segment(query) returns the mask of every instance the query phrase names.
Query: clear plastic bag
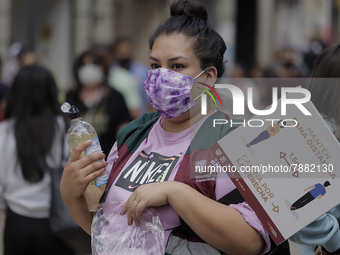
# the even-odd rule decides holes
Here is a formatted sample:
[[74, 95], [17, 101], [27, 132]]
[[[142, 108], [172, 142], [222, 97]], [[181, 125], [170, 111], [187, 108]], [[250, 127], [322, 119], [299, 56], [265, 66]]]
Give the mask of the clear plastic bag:
[[137, 227], [134, 222], [131, 226], [128, 226], [127, 214], [122, 216], [120, 213], [125, 203], [126, 202], [121, 202], [117, 203], [106, 203], [100, 206], [100, 209], [97, 210], [93, 219], [91, 231], [92, 247], [92, 255], [99, 255], [119, 254], [126, 255], [160, 255], [164, 254], [164, 231], [158, 214], [155, 209], [145, 210], [139, 227]]

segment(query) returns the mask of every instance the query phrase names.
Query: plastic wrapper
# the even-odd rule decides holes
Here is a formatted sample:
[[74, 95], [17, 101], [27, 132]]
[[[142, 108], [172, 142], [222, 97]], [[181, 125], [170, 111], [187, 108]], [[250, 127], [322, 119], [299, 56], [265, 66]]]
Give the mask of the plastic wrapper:
[[111, 254], [134, 255], [160, 255], [164, 254], [164, 231], [158, 214], [155, 209], [146, 209], [143, 214], [139, 227], [137, 227], [134, 222], [130, 227], [128, 224], [127, 214], [122, 216], [120, 213], [125, 203], [124, 201], [119, 203], [106, 203], [100, 206], [93, 219], [91, 231], [92, 245], [92, 255], [107, 255]]

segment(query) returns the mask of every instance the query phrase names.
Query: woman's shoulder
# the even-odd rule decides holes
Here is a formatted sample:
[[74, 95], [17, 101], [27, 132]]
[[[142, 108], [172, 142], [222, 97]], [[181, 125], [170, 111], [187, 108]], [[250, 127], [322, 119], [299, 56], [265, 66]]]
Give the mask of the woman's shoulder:
[[143, 114], [141, 117], [132, 121], [118, 131], [117, 141], [118, 145], [120, 145], [129, 137], [135, 132], [138, 130], [143, 133], [148, 132], [153, 125], [159, 120], [160, 114], [157, 112], [151, 112]]
[[142, 115], [142, 116], [137, 119], [134, 120], [130, 122], [125, 126], [121, 129], [124, 130], [137, 129], [144, 125], [145, 124], [154, 120], [154, 122], [158, 120], [160, 116], [161, 115], [157, 112], [149, 112]]

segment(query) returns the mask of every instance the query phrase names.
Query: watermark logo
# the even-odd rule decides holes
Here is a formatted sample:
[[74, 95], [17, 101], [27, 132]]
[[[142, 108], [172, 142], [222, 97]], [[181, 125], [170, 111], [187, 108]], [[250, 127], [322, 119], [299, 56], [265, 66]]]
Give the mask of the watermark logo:
[[[310, 92], [306, 89], [299, 87], [281, 87], [281, 115], [285, 116], [287, 113], [287, 105], [292, 104], [296, 106], [304, 115], [312, 115], [303, 105], [303, 103], [306, 103], [310, 100], [311, 96]], [[231, 92], [232, 96], [233, 104], [233, 115], [245, 115], [244, 107], [245, 103], [245, 98], [242, 90], [235, 85], [227, 84], [215, 84], [216, 89], [227, 89]], [[272, 88], [272, 104], [269, 109], [259, 110], [254, 108], [253, 99], [253, 90], [250, 86], [247, 89], [247, 105], [251, 113], [262, 116], [269, 115], [275, 112], [277, 108], [278, 102], [278, 88]], [[206, 94], [203, 94], [201, 100], [201, 114], [206, 116], [207, 112], [207, 99]], [[300, 98], [287, 98], [287, 93], [297, 93], [304, 94], [304, 97]], [[218, 94], [215, 89], [205, 83], [200, 83], [206, 86], [215, 93], [219, 100], [222, 106], [222, 102]], [[212, 97], [216, 106], [216, 101], [211, 93], [207, 89], [200, 88]]]
[[[202, 115], [206, 115], [207, 114], [206, 111], [206, 94], [202, 94], [202, 99], [201, 109]], [[200, 82], [196, 82], [203, 85], [209, 88], [217, 97], [218, 98], [221, 105], [222, 107], [222, 102], [220, 97], [219, 95], [213, 87], [207, 84]], [[208, 94], [212, 99], [214, 102], [215, 106], [217, 106], [216, 100], [215, 99], [213, 95], [208, 90], [203, 88], [197, 87], [197, 88], [202, 90]], [[204, 112], [206, 113], [203, 113]]]

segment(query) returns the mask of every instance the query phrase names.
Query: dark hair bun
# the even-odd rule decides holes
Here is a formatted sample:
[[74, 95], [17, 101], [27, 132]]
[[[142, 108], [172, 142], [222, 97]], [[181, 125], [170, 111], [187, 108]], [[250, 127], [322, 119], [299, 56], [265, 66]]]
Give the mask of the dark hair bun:
[[174, 1], [170, 6], [170, 10], [171, 16], [183, 16], [181, 15], [196, 17], [201, 19], [205, 21], [205, 23], [208, 19], [208, 15], [207, 11], [203, 5], [197, 2], [189, 0], [177, 0], [179, 1]]

